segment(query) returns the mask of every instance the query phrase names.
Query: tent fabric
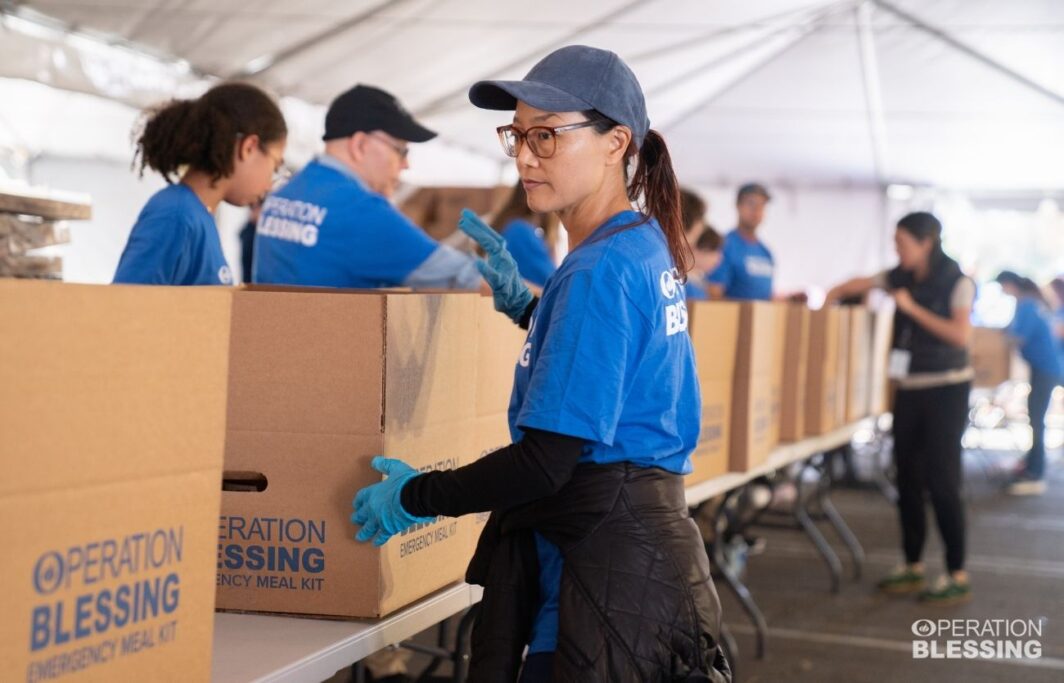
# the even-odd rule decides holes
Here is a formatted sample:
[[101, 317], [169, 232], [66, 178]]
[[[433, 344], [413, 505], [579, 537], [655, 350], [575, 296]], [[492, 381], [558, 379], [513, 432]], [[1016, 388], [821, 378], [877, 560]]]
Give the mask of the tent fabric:
[[[845, 187], [902, 183], [976, 189], [1046, 190], [1064, 187], [1064, 166], [1045, 152], [1064, 145], [1064, 6], [1057, 0], [761, 0], [744, 4], [725, 0], [599, 0], [583, 3], [544, 0], [532, 6], [481, 0], [309, 1], [305, 2], [214, 0], [35, 0], [15, 3], [0, 22], [0, 77], [29, 80], [122, 103], [133, 110], [169, 97], [194, 95], [218, 78], [245, 78], [281, 95], [292, 122], [294, 157], [307, 157], [313, 150], [323, 108], [332, 97], [359, 81], [392, 90], [427, 126], [441, 132], [441, 142], [425, 145], [424, 180], [450, 173], [490, 183], [503, 178], [507, 166], [492, 131], [506, 116], [474, 109], [465, 98], [469, 84], [484, 78], [519, 78], [543, 55], [562, 44], [583, 43], [615, 50], [630, 63], [645, 88], [653, 127], [666, 133], [680, 178], [691, 184], [735, 184], [754, 177], [775, 184]], [[16, 129], [0, 115], [0, 143], [22, 136], [24, 144], [50, 144]]]

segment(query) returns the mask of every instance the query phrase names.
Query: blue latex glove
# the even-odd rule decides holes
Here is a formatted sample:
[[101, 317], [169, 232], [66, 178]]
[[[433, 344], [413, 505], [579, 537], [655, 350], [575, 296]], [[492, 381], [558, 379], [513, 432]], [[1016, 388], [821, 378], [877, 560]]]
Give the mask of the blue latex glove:
[[408, 481], [420, 473], [400, 460], [375, 456], [371, 462], [371, 466], [388, 477], [381, 482], [368, 486], [359, 491], [353, 501], [354, 512], [351, 517], [353, 523], [362, 527], [356, 536], [357, 540], [363, 542], [373, 540], [374, 545], [378, 547], [383, 545], [394, 535], [415, 524], [433, 521], [436, 517], [416, 517], [408, 513], [401, 504], [401, 490]]
[[504, 313], [515, 322], [519, 322], [529, 304], [533, 300], [533, 295], [520, 276], [516, 262], [506, 248], [504, 237], [485, 223], [471, 210], [463, 209], [459, 222], [459, 228], [478, 243], [486, 254], [486, 259], [477, 259], [476, 266], [493, 291], [494, 304], [497, 311]]

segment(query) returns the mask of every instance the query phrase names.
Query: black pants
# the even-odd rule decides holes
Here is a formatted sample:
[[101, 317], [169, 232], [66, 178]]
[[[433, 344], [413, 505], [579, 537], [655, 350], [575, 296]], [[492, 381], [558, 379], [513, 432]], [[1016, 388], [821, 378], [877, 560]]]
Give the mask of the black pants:
[[897, 391], [894, 412], [894, 448], [903, 548], [907, 563], [920, 562], [926, 536], [925, 492], [929, 495], [945, 550], [947, 569], [951, 572], [963, 569], [965, 554], [965, 524], [961, 490], [962, 473], [961, 440], [966, 426], [970, 386], [968, 382], [941, 387]]

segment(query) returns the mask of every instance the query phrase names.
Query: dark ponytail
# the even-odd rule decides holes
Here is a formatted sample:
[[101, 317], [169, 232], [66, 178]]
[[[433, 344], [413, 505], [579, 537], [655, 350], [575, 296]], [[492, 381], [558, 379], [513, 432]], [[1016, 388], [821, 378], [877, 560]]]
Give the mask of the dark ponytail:
[[287, 128], [282, 114], [276, 103], [264, 92], [253, 85], [241, 83], [224, 83], [215, 86], [196, 100], [174, 100], [147, 111], [135, 133], [136, 147], [133, 164], [142, 176], [145, 168], [150, 168], [160, 173], [171, 184], [184, 167], [208, 173], [215, 182], [234, 171], [234, 147], [242, 136], [258, 135], [261, 147], [280, 140], [287, 136]]
[[1036, 283], [1029, 278], [1020, 275], [1014, 271], [1006, 270], [1000, 273], [995, 279], [997, 283], [1003, 285], [1008, 284], [1013, 286], [1019, 291], [1022, 296], [1035, 299], [1048, 306], [1049, 303], [1044, 294]]
[[[694, 266], [694, 257], [685, 235], [680, 190], [664, 138], [657, 131], [649, 130], [641, 146], [637, 151], [633, 140], [628, 151], [628, 157], [638, 157], [634, 174], [628, 182], [628, 199], [634, 203], [639, 203], [641, 212], [657, 220], [666, 239], [671, 257], [682, 281]], [[619, 125], [595, 110], [584, 112], [588, 119], [597, 123], [593, 129], [602, 134]]]
[[930, 256], [930, 269], [933, 273], [946, 256], [942, 246], [942, 226], [939, 220], [932, 214], [928, 212], [913, 212], [902, 217], [898, 222], [897, 227], [907, 232], [914, 237], [921, 241], [932, 239], [934, 243]]

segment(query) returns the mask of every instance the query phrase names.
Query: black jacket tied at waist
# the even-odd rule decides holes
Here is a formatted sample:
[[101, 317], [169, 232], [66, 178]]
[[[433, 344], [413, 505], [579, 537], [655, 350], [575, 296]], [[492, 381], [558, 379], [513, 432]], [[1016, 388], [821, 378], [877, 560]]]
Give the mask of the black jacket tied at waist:
[[468, 570], [467, 581], [486, 587], [479, 616], [473, 632], [470, 680], [476, 682], [515, 681], [538, 607], [538, 560], [533, 533], [538, 532], [560, 548], [564, 559], [560, 591], [558, 647], [554, 658], [553, 680], [557, 683], [573, 681], [699, 681], [730, 682], [730, 670], [719, 647], [720, 607], [701, 537], [686, 508], [682, 477], [659, 469], [620, 463], [608, 465], [579, 465], [572, 479], [556, 495], [491, 515]]

